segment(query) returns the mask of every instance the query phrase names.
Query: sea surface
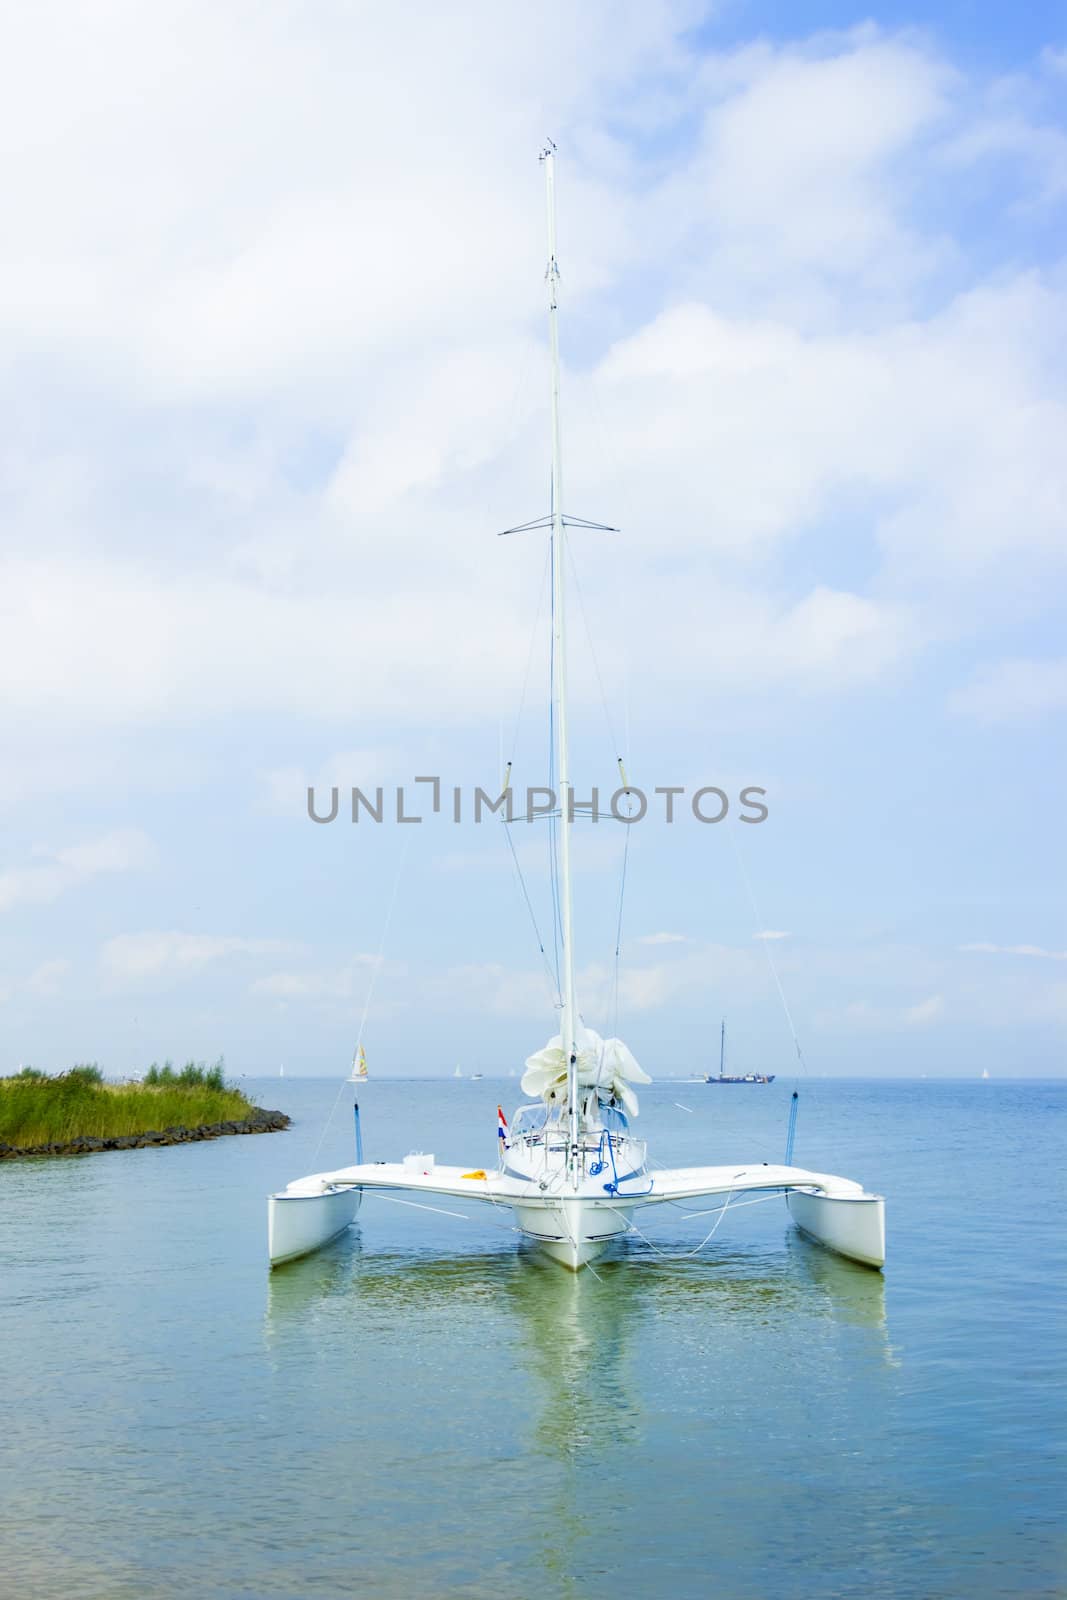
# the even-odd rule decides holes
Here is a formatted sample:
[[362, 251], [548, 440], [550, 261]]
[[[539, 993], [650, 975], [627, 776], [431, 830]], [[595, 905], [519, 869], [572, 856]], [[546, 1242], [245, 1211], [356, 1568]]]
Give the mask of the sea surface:
[[[168, 1600], [172, 1597], [424, 1597], [786, 1600], [834, 1597], [1011, 1600], [1065, 1594], [1065, 1084], [997, 1081], [819, 1081], [801, 1085], [796, 1162], [859, 1179], [888, 1197], [888, 1263], [884, 1275], [845, 1262], [796, 1234], [780, 1198], [731, 1212], [697, 1255], [713, 1219], [667, 1218], [577, 1278], [518, 1244], [498, 1214], [466, 1220], [370, 1198], [349, 1233], [314, 1257], [268, 1272], [265, 1196], [294, 1177], [352, 1160], [352, 1088], [333, 1079], [246, 1081], [257, 1102], [295, 1118], [288, 1133], [0, 1167], [0, 1591], [16, 1600]], [[782, 1159], [792, 1082], [767, 1087], [660, 1084], [642, 1094], [641, 1129], [662, 1164]], [[358, 1089], [368, 1160], [430, 1149], [440, 1161], [493, 1162], [497, 1099], [510, 1110], [517, 1082], [378, 1079]]]

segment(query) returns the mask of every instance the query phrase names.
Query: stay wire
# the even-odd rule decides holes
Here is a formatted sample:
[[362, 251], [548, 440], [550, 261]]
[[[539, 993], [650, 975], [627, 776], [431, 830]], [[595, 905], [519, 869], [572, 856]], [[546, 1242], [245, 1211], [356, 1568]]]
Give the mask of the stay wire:
[[528, 649], [519, 702], [511, 744], [509, 766], [513, 764], [517, 751], [522, 719], [526, 702], [534, 655], [538, 638], [549, 566], [549, 551], [547, 547], [540, 581], [537, 606]]
[[[377, 952], [372, 968], [366, 992], [357, 1035], [356, 1051], [361, 1047], [368, 1014], [382, 964], [385, 947], [401, 879], [410, 849], [412, 835], [408, 834], [405, 838], [399, 859]], [[316, 1161], [348, 1081], [347, 1077], [342, 1079], [336, 1096], [320, 1133], [312, 1161]]]
[[[567, 553], [582, 622], [599, 690], [602, 708], [614, 759], [621, 760], [624, 752], [620, 744], [611, 714], [598, 655], [594, 641], [577, 566], [572, 547], [568, 544]], [[612, 978], [612, 996], [613, 1034], [618, 1033], [621, 945], [621, 936], [626, 885], [631, 825], [627, 823], [621, 872]], [[625, 755], [629, 757], [629, 741], [627, 735]]]
[[613, 1035], [618, 1037], [621, 944], [631, 826], [628, 822], [626, 829], [620, 883], [614, 957], [613, 992]]
[[611, 715], [600, 666], [589, 623], [579, 576], [572, 549], [568, 543], [566, 549], [583, 625], [600, 694], [601, 702], [613, 754], [613, 759], [618, 760], [623, 754]]
[[547, 955], [531, 899], [512, 836], [510, 825], [505, 821], [503, 825], [505, 834], [511, 854], [521, 893], [524, 900], [553, 995], [553, 1002], [558, 1008], [560, 1004], [558, 967], [555, 974]]
[[733, 834], [728, 829], [727, 834], [743, 881], [747, 891], [756, 925], [756, 933], [763, 948], [773, 980], [777, 989], [793, 1042], [800, 1067], [807, 1073], [807, 1066], [777, 967], [770, 949], [771, 941], [761, 936], [765, 931], [763, 922], [750, 879]]

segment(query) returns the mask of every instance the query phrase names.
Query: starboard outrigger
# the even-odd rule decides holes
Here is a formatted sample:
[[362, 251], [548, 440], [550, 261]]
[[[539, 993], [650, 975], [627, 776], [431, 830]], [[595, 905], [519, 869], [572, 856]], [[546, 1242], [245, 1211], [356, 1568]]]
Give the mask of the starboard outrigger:
[[415, 1153], [396, 1163], [365, 1163], [358, 1145], [356, 1165], [299, 1179], [269, 1199], [269, 1253], [272, 1266], [302, 1256], [335, 1238], [354, 1220], [364, 1195], [379, 1190], [474, 1201], [512, 1210], [517, 1231], [565, 1266], [577, 1271], [636, 1228], [633, 1213], [670, 1202], [684, 1206], [706, 1197], [725, 1197], [720, 1214], [742, 1195], [783, 1192], [793, 1221], [807, 1234], [845, 1256], [878, 1268], [885, 1260], [884, 1200], [852, 1181], [787, 1165], [760, 1164], [652, 1170], [644, 1141], [630, 1131], [639, 1106], [633, 1086], [651, 1081], [621, 1039], [602, 1038], [582, 1022], [575, 993], [570, 846], [575, 806], [569, 771], [564, 545], [568, 526], [600, 527], [563, 513], [553, 145], [541, 157], [546, 176], [552, 454], [551, 511], [522, 528], [547, 528], [551, 538], [553, 700], [559, 809], [558, 892], [562, 960], [560, 1032], [527, 1060], [521, 1087], [531, 1102], [520, 1107], [509, 1128], [501, 1110], [498, 1169], [437, 1166], [434, 1157]]

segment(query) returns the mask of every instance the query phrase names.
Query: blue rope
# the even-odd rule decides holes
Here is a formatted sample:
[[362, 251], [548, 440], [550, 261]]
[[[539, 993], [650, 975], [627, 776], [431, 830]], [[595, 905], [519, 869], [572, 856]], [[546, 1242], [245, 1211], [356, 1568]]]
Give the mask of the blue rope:
[[363, 1146], [359, 1106], [358, 1101], [354, 1103], [354, 1115], [357, 1164], [363, 1165]]
[[786, 1145], [785, 1162], [786, 1167], [792, 1165], [798, 1109], [798, 1091], [793, 1090]]
[[[609, 1132], [606, 1136], [611, 1162], [613, 1178], [612, 1182], [603, 1186], [608, 1194], [616, 1196], [620, 1194], [619, 1182], [615, 1160], [613, 1142]], [[650, 1179], [647, 1190], [638, 1192], [646, 1194], [652, 1192], [654, 1185], [654, 1180]], [[602, 1134], [602, 1143], [605, 1136]]]

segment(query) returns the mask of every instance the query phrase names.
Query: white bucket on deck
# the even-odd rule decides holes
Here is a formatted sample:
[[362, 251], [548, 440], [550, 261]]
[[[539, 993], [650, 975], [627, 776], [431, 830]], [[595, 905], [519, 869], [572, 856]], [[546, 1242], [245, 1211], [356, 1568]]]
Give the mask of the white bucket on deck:
[[435, 1162], [434, 1154], [427, 1154], [419, 1152], [413, 1152], [406, 1155], [403, 1160], [403, 1167], [406, 1173], [418, 1173], [427, 1174], [433, 1171]]

